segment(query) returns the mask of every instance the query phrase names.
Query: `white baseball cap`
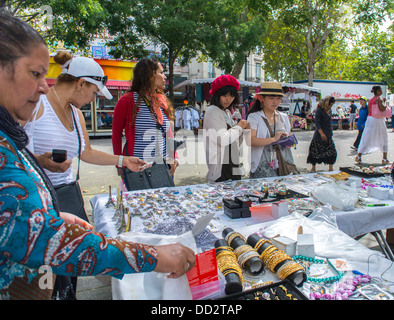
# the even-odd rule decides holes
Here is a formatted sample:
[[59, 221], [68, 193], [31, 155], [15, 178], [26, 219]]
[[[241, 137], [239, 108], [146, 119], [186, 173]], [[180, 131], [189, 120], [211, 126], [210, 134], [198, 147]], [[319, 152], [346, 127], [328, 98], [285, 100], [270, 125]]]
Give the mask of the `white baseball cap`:
[[112, 99], [113, 97], [105, 85], [108, 79], [100, 65], [93, 59], [85, 57], [75, 57], [65, 63], [62, 67], [63, 69], [62, 74], [68, 74], [78, 78], [82, 78], [88, 82], [95, 84], [99, 90], [99, 94], [103, 95], [107, 99]]

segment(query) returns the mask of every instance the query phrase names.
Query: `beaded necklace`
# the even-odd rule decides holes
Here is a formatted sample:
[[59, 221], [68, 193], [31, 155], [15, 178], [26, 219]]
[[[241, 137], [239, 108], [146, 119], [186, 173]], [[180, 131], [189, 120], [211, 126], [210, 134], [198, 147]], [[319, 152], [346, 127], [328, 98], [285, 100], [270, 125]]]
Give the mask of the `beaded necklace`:
[[[337, 270], [336, 269], [328, 259], [325, 260], [321, 259], [312, 258], [299, 255], [292, 257], [293, 261], [299, 262], [298, 261], [314, 264], [312, 263], [318, 264], [322, 264], [327, 263], [337, 274], [336, 276], [332, 276], [323, 278], [312, 277], [308, 276], [308, 271], [307, 274], [307, 280], [308, 282], [317, 283], [332, 283], [338, 281], [343, 277], [344, 273]], [[305, 269], [305, 266], [302, 264], [301, 265], [303, 265]], [[306, 269], [309, 269], [308, 266]]]

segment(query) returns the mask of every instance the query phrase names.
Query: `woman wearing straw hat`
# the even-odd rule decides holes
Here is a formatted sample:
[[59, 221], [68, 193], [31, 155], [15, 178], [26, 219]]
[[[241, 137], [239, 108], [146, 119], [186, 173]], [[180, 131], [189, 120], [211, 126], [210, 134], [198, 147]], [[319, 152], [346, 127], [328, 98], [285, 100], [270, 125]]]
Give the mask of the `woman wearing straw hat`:
[[333, 134], [331, 113], [331, 109], [335, 102], [335, 98], [331, 96], [326, 96], [322, 101], [318, 107], [316, 111], [315, 118], [315, 124], [316, 128], [311, 142], [309, 148], [309, 152], [307, 162], [312, 164], [311, 172], [316, 172], [316, 163], [323, 163], [329, 165], [329, 171], [333, 171], [333, 166], [336, 161], [337, 155], [336, 147], [332, 138]]
[[206, 178], [208, 182], [216, 182], [230, 180], [240, 180], [242, 176], [239, 159], [239, 146], [245, 129], [249, 129], [249, 123], [245, 120], [240, 120], [235, 126], [230, 112], [228, 109], [238, 104], [239, 100], [238, 92], [240, 84], [232, 75], [221, 75], [212, 82], [210, 93], [212, 96], [211, 105], [205, 113], [203, 126], [205, 138], [204, 140], [206, 153], [206, 160], [208, 168], [208, 172]]
[[282, 100], [283, 95], [282, 90], [282, 85], [277, 82], [266, 82], [262, 84], [261, 92], [256, 93], [254, 102], [248, 114], [248, 118], [251, 128], [251, 167], [250, 178], [258, 178], [275, 176], [279, 176], [279, 165], [283, 165], [283, 162], [278, 162], [278, 152], [280, 152], [285, 161], [294, 168], [294, 173], [297, 173], [294, 163], [291, 148], [279, 146], [274, 144], [283, 136], [288, 136], [291, 130], [290, 123], [288, 117], [285, 113], [276, 111]]

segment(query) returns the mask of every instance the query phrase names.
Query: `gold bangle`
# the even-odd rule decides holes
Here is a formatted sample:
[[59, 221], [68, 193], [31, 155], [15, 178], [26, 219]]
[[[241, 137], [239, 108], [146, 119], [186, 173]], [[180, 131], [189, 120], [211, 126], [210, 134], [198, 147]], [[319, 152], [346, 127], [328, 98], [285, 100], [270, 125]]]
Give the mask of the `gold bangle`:
[[281, 266], [277, 272], [277, 276], [282, 280], [283, 280], [295, 272], [301, 270], [303, 270], [303, 267], [297, 263], [292, 260], [289, 261], [289, 262], [282, 266]]
[[273, 243], [269, 240], [264, 239], [260, 239], [255, 246], [254, 248], [257, 252], [261, 247], [261, 246], [265, 244], [265, 243], [269, 243], [271, 244]]
[[233, 231], [226, 235], [225, 239], [230, 246], [231, 244], [231, 243], [236, 237], [240, 237], [245, 243], [246, 241], [245, 237], [241, 234], [237, 232]]
[[260, 256], [261, 260], [266, 264], [266, 261], [269, 256], [274, 252], [278, 250], [274, 245], [272, 245], [270, 246], [264, 250], [262, 254]]

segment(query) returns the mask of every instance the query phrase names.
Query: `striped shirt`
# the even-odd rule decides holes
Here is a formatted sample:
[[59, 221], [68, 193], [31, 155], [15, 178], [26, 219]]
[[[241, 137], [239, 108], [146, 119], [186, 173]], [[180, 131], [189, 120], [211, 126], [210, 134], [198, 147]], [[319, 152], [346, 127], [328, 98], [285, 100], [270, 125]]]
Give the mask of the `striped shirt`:
[[150, 111], [144, 100], [138, 101], [138, 93], [134, 92], [134, 100], [138, 108], [138, 110], [135, 122], [135, 137], [134, 156], [142, 159], [148, 162], [153, 161], [155, 157], [167, 157], [166, 142], [165, 135], [168, 131], [170, 123], [165, 113], [160, 109], [163, 115], [163, 124], [162, 126], [165, 131], [163, 134], [163, 130], [158, 128], [155, 116]]

